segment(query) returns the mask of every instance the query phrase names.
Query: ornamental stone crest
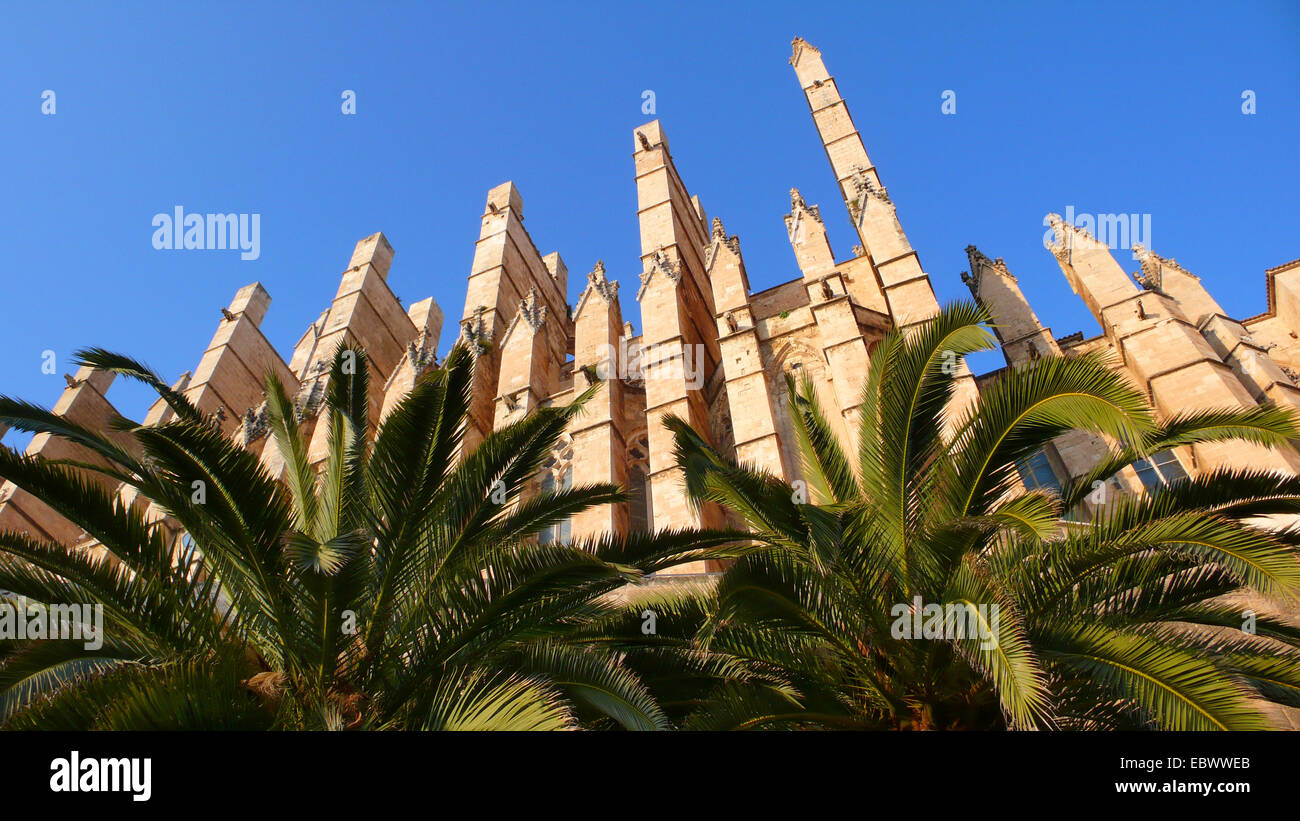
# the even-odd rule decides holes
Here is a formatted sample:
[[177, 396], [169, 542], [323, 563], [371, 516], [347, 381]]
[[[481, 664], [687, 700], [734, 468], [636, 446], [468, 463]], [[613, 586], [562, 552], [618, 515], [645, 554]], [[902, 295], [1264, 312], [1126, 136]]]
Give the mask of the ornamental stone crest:
[[820, 212], [820, 207], [816, 205], [812, 206], [808, 206], [797, 187], [790, 190], [791, 208], [791, 215], [793, 216], [804, 213], [811, 215], [813, 219], [820, 223], [823, 221]]
[[711, 268], [718, 249], [724, 245], [730, 249], [732, 253], [738, 256], [740, 252], [738, 237], [734, 236], [728, 237], [720, 217], [714, 217], [712, 224], [711, 240], [705, 252], [704, 264], [706, 269]]
[[267, 403], [265, 399], [256, 409], [248, 407], [243, 416], [243, 424], [241, 434], [241, 443], [243, 447], [247, 447], [262, 437], [268, 434], [270, 429], [269, 420], [267, 414]]
[[877, 185], [869, 176], [866, 170], [859, 165], [855, 165], [851, 170], [850, 179], [858, 196], [860, 203], [866, 195], [879, 199], [887, 204], [893, 204], [888, 195], [887, 190], [883, 185]]
[[545, 322], [546, 316], [546, 306], [539, 304], [536, 288], [532, 287], [520, 302], [518, 314], [534, 331], [540, 329]]
[[619, 283], [608, 279], [603, 261], [598, 260], [594, 268], [588, 275], [589, 286], [608, 303], [613, 303], [617, 298]]
[[668, 256], [661, 248], [654, 252], [650, 261], [650, 267], [640, 274], [640, 280], [643, 290], [655, 273], [661, 273], [674, 283], [680, 282], [682, 277], [681, 270]]
[[460, 341], [465, 344], [472, 356], [476, 358], [487, 350], [491, 342], [487, 337], [481, 311], [472, 318], [466, 320], [461, 324]]

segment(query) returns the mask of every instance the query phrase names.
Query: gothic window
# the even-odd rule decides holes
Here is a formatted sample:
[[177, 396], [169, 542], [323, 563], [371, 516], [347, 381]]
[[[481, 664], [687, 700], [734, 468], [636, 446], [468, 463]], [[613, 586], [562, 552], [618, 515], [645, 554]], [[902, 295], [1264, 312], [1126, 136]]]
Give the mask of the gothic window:
[[1140, 459], [1132, 464], [1146, 489], [1150, 490], [1170, 485], [1181, 479], [1187, 478], [1187, 474], [1172, 451], [1165, 450], [1152, 455], [1149, 459]]
[[[541, 471], [539, 484], [541, 493], [555, 493], [571, 489], [573, 480], [573, 472], [572, 468], [573, 452], [571, 436], [565, 434], [556, 445]], [[568, 542], [571, 538], [571, 519], [566, 519], [540, 531], [538, 535], [539, 543], [546, 544]]]
[[[802, 342], [792, 341], [781, 345], [773, 354], [773, 358], [768, 367], [769, 386], [772, 392], [772, 408], [785, 464], [791, 474], [788, 479], [803, 479], [802, 458], [794, 426], [790, 418], [790, 396], [787, 383], [787, 376], [792, 377], [797, 391], [805, 378], [811, 379], [815, 385], [826, 385], [826, 370], [824, 357]], [[824, 404], [827, 400], [819, 388], [818, 395]], [[829, 404], [828, 410], [835, 406]], [[832, 409], [829, 414], [836, 415]]]
[[649, 532], [653, 521], [652, 502], [649, 485], [648, 440], [647, 435], [643, 433], [633, 439], [627, 450], [629, 510], [630, 518], [629, 528], [631, 532]]

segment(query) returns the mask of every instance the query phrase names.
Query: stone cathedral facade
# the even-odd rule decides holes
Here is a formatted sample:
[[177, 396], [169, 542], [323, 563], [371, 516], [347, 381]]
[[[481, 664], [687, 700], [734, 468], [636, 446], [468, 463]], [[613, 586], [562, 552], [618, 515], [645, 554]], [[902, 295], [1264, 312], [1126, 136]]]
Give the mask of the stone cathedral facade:
[[[558, 445], [536, 484], [537, 489], [611, 480], [629, 489], [631, 502], [591, 510], [539, 537], [547, 539], [725, 523], [721, 510], [689, 506], [662, 417], [676, 413], [726, 453], [791, 481], [801, 472], [786, 411], [786, 374], [809, 376], [845, 442], [855, 437], [857, 405], [873, 346], [887, 331], [922, 323], [940, 307], [928, 277], [818, 49], [796, 38], [790, 61], [861, 244], [837, 257], [827, 239], [822, 210], [792, 189], [785, 225], [801, 277], [756, 293], [749, 286], [740, 241], [706, 213], [675, 167], [665, 132], [657, 120], [635, 129], [632, 146], [641, 244], [639, 288], [627, 295], [596, 262], [575, 301], [560, 254], [542, 254], [524, 227], [522, 194], [508, 181], [488, 192], [456, 335], [476, 353], [467, 445], [542, 405], [563, 403], [596, 384], [594, 396]], [[1101, 335], [1055, 337], [1029, 306], [1008, 266], [970, 246], [966, 281], [975, 298], [991, 310], [1009, 367], [1049, 355], [1104, 349], [1162, 413], [1271, 403], [1300, 408], [1300, 259], [1267, 271], [1268, 312], [1245, 320], [1228, 317], [1193, 273], [1147, 249], [1135, 248], [1141, 269], [1131, 274], [1091, 234], [1055, 218], [1053, 254], [1066, 278], [1103, 327]], [[404, 308], [385, 283], [394, 251], [381, 233], [359, 241], [333, 299], [284, 360], [258, 330], [271, 298], [258, 283], [238, 291], [196, 367], [175, 385], [277, 475], [284, 467], [267, 434], [261, 391], [263, 374], [272, 370], [297, 398], [300, 415], [312, 427], [312, 453], [324, 459], [325, 425], [315, 426], [331, 355], [343, 338], [362, 344], [371, 355], [371, 420], [377, 424], [434, 361], [444, 315], [431, 298]], [[1230, 464], [1300, 472], [1300, 454], [1234, 443], [1204, 445], [1158, 454], [1126, 470], [1113, 481], [1119, 493]], [[1088, 471], [1109, 445], [1078, 431], [1062, 437], [1020, 467], [1026, 487], [1051, 486]], [[24, 530], [69, 544], [84, 544], [86, 536], [12, 483], [0, 488], [0, 527]], [[85, 371], [67, 377], [68, 386], [54, 411], [103, 429], [114, 412], [105, 397], [112, 375]], [[34, 437], [27, 452], [51, 458], [94, 459], [90, 454], [43, 435]], [[963, 371], [955, 404], [977, 401], [979, 385], [998, 373], [976, 378]], [[625, 321], [624, 305], [630, 295], [639, 306], [641, 334]], [[170, 412], [159, 402], [146, 421], [163, 422]]]

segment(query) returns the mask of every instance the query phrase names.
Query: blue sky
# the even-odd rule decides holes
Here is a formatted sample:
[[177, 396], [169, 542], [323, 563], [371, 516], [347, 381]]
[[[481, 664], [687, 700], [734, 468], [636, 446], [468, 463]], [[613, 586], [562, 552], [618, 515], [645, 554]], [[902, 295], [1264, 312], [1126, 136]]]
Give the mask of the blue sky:
[[[521, 188], [527, 227], [541, 252], [559, 251], [570, 268], [571, 298], [598, 257], [623, 284], [624, 312], [632, 318], [639, 251], [631, 154], [645, 89], [651, 89], [684, 182], [740, 239], [753, 288], [762, 289], [799, 276], [782, 224], [791, 185], [822, 206], [839, 259], [856, 242], [788, 59], [796, 33], [821, 48], [941, 301], [969, 296], [959, 278], [968, 242], [1007, 260], [1043, 320], [1058, 334], [1098, 329], [1041, 243], [1047, 212], [1151, 214], [1153, 248], [1199, 274], [1231, 314], [1248, 317], [1265, 309], [1264, 269], [1300, 256], [1296, 180], [1300, 178], [1300, 4], [1091, 3], [630, 3], [525, 5], [497, 2], [452, 7], [382, 3], [7, 4], [0, 39], [0, 232], [6, 257], [0, 334], [0, 392], [50, 405], [58, 399], [72, 350], [93, 344], [137, 355], [170, 379], [195, 365], [237, 288], [261, 280], [274, 299], [262, 329], [283, 355], [331, 299], [355, 241], [381, 229], [397, 249], [389, 281], [406, 305], [432, 294], [449, 315], [440, 350], [453, 339], [486, 191], [508, 178]], [[237, 251], [155, 251], [151, 220], [178, 205], [189, 211], [261, 214], [261, 258], [243, 262]], [[142, 416], [149, 396], [118, 384], [109, 396], [127, 415]], [[56, 351], [58, 375], [41, 374], [42, 351]], [[356, 116], [339, 111], [345, 88], [357, 93]], [[941, 114], [942, 92], [956, 91], [957, 114]], [[45, 89], [56, 92], [56, 114], [40, 113]], [[1257, 114], [1240, 111], [1245, 89], [1256, 92]], [[983, 371], [1001, 363], [992, 355], [974, 364]]]

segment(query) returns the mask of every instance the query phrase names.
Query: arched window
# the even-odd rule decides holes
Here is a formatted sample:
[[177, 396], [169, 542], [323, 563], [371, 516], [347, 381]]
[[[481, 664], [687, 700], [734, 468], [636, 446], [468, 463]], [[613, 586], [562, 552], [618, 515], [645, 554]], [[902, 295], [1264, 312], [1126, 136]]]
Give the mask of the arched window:
[[817, 394], [832, 426], [843, 441], [845, 433], [836, 419], [839, 415], [833, 397], [827, 397], [822, 388], [828, 385], [824, 355], [816, 352], [802, 342], [784, 342], [775, 350], [767, 371], [772, 397], [772, 408], [783, 457], [789, 480], [804, 479], [801, 451], [797, 434], [790, 413], [790, 395], [786, 377], [792, 378], [797, 391], [806, 377], [818, 387]]
[[627, 450], [629, 509], [629, 528], [631, 532], [650, 532], [653, 523], [652, 502], [648, 480], [649, 475], [648, 452], [648, 437], [643, 433], [634, 437]]
[[[547, 462], [542, 468], [540, 478], [540, 492], [545, 493], [554, 493], [571, 489], [573, 482], [572, 460], [573, 454], [571, 438], [566, 434], [555, 446]], [[563, 543], [571, 540], [571, 519], [566, 519], [540, 531], [538, 536], [540, 544]]]

